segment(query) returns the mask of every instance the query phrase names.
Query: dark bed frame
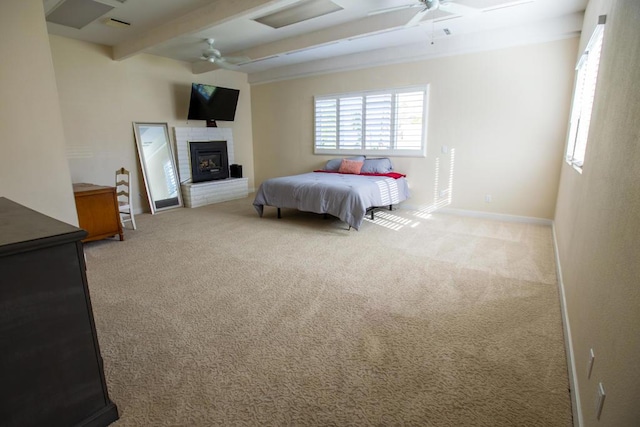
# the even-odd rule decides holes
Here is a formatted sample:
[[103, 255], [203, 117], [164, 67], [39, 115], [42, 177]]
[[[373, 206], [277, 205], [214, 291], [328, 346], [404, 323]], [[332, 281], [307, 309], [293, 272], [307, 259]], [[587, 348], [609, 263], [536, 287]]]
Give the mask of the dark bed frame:
[[[387, 208], [387, 206], [373, 206], [375, 207], [370, 207], [366, 209], [366, 211], [365, 215], [369, 213], [372, 221], [376, 220], [375, 219], [374, 216], [374, 212], [379, 209], [382, 209]], [[281, 208], [277, 206], [277, 218], [280, 219], [282, 218], [281, 213]], [[393, 205], [388, 205], [388, 209], [390, 211], [394, 210], [393, 209]], [[323, 213], [325, 219], [329, 218], [328, 217], [328, 213]], [[349, 231], [351, 228], [351, 226], [349, 226]]]

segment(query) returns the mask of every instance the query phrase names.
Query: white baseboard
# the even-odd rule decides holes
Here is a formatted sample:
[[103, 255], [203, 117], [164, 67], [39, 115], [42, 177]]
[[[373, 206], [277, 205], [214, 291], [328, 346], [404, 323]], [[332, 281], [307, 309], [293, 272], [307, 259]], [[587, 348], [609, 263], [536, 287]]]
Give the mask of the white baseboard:
[[436, 212], [451, 214], [506, 221], [530, 223], [551, 226], [554, 249], [556, 268], [562, 320], [565, 342], [565, 347], [568, 369], [570, 392], [572, 403], [573, 423], [575, 427], [580, 427], [584, 425], [579, 392], [577, 382], [577, 376], [574, 352], [573, 350], [571, 330], [566, 305], [566, 299], [556, 234], [554, 221], [548, 219], [498, 214], [449, 208], [441, 208]]
[[577, 375], [572, 340], [570, 324], [566, 307], [566, 300], [563, 279], [556, 234], [555, 225], [553, 223], [552, 229], [556, 266], [557, 279], [560, 299], [562, 320], [565, 338], [565, 348], [568, 367], [569, 381], [572, 403], [573, 421], [574, 427], [580, 427], [584, 425], [581, 407], [581, 403], [577, 381]]
[[533, 217], [520, 216], [485, 212], [451, 208], [441, 208], [434, 212], [456, 215], [495, 220], [510, 222], [515, 222], [535, 224], [551, 226], [553, 225], [553, 221], [549, 219]]

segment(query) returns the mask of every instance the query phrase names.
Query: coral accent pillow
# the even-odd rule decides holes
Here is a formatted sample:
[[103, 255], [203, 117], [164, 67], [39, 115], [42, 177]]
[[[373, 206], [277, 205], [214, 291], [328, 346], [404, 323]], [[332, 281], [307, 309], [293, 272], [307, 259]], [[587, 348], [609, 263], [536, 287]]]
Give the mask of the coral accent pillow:
[[[327, 162], [324, 168], [326, 170], [331, 171], [335, 171], [337, 172], [340, 166], [343, 159], [346, 159], [344, 158], [336, 158], [328, 161]], [[350, 157], [346, 157], [347, 160], [364, 161], [365, 160], [365, 156], [352, 156]]]
[[360, 174], [364, 161], [358, 161], [343, 159], [340, 166], [338, 170], [339, 173], [352, 174]]

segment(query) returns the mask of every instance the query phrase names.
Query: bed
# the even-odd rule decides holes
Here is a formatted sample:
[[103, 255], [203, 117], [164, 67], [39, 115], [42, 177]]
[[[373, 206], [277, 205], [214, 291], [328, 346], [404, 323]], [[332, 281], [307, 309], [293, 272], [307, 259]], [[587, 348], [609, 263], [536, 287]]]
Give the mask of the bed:
[[[389, 208], [409, 198], [409, 189], [405, 175], [393, 171], [389, 159], [368, 159], [348, 158], [329, 161], [324, 169], [302, 174], [268, 179], [261, 184], [256, 194], [253, 204], [259, 215], [263, 216], [265, 206], [277, 207], [280, 218], [280, 208], [290, 208], [302, 211], [335, 216], [357, 230], [359, 229], [367, 213], [373, 214], [375, 209], [385, 207]], [[360, 168], [350, 169], [344, 168], [345, 163], [360, 163]], [[340, 165], [336, 170], [335, 166], [339, 160]]]

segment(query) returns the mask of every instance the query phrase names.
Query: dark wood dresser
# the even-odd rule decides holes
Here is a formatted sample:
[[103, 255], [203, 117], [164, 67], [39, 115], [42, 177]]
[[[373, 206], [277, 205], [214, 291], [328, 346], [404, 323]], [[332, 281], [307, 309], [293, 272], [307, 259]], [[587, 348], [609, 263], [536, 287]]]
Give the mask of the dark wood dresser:
[[119, 418], [117, 408], [109, 399], [93, 316], [86, 276], [82, 240], [88, 235], [85, 231], [29, 209], [0, 196], [0, 426], [107, 426]]

